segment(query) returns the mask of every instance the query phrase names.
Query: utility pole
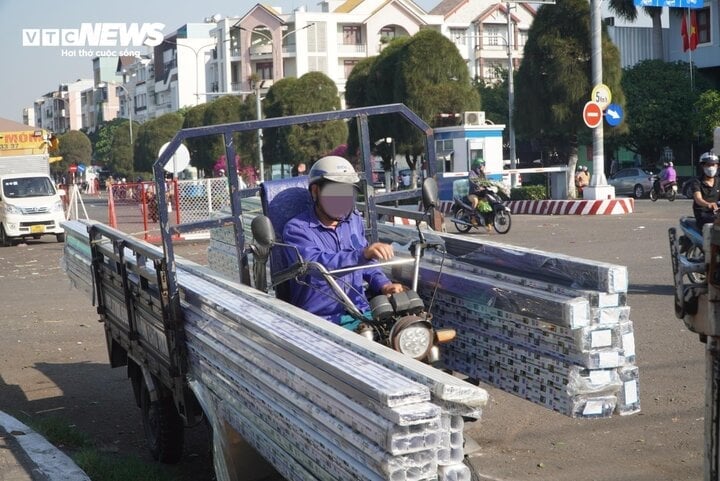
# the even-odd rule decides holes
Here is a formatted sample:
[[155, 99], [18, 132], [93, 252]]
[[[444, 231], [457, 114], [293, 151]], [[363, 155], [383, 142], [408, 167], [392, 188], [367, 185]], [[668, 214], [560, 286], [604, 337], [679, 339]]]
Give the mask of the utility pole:
[[[512, 43], [511, 41], [513, 33], [510, 13], [511, 9], [510, 1], [506, 1], [507, 33], [507, 43], [508, 66], [508, 133], [509, 145], [510, 169], [517, 169], [517, 163], [516, 146], [515, 137], [515, 132], [513, 123], [514, 99], [514, 73], [512, 53]], [[517, 174], [513, 173], [511, 176], [511, 187], [515, 187], [517, 183]]]

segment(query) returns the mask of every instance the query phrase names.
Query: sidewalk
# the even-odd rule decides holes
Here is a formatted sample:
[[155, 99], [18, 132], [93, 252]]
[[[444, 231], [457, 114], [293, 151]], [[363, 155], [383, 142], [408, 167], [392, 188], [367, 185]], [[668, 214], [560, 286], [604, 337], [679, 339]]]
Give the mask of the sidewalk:
[[90, 479], [71, 459], [33, 430], [16, 419], [0, 411], [0, 481], [90, 481]]

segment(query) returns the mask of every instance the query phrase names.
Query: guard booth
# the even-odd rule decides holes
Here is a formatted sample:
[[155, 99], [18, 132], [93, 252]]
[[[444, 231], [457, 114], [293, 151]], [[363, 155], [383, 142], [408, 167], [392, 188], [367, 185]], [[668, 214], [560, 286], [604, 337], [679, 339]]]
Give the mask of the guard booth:
[[512, 169], [504, 169], [503, 150], [503, 131], [506, 125], [486, 123], [484, 112], [465, 112], [463, 126], [442, 127], [434, 129], [436, 152], [436, 170], [439, 174], [438, 182], [440, 199], [444, 201], [452, 201], [453, 197], [467, 195], [467, 176], [473, 161], [482, 158], [486, 163], [485, 174], [488, 179], [505, 185], [508, 193], [511, 187], [511, 174], [545, 173], [548, 178], [548, 191], [552, 199], [566, 199], [568, 195], [567, 186], [567, 166], [556, 166], [544, 168]]

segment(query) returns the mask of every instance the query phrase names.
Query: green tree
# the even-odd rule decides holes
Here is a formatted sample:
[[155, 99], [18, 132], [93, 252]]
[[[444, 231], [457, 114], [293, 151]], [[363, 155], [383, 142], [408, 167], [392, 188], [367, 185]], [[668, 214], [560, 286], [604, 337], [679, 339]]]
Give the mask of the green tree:
[[[263, 104], [264, 116], [269, 118], [273, 118], [291, 115], [293, 108], [291, 104], [293, 97], [292, 93], [294, 89], [298, 79], [294, 77], [286, 77], [274, 83], [268, 91]], [[288, 139], [292, 129], [289, 127], [284, 127], [265, 129], [263, 132], [263, 154], [266, 165], [285, 163], [292, 160], [293, 153], [290, 149]]]
[[[202, 170], [207, 174], [211, 171], [214, 160], [209, 154], [210, 139], [204, 136], [187, 139], [186, 142], [191, 160], [191, 164], [195, 167]], [[205, 126], [205, 114], [208, 104], [204, 103], [187, 109], [185, 114], [183, 124], [183, 128], [190, 128]]]
[[67, 171], [68, 166], [72, 164], [81, 164], [90, 165], [92, 154], [92, 146], [89, 137], [83, 132], [76, 130], [70, 130], [59, 137], [58, 154], [63, 158], [59, 163], [58, 168], [63, 171]]
[[[110, 162], [112, 152], [112, 148], [115, 131], [124, 124], [127, 124], [127, 120], [120, 118], [116, 118], [111, 121], [105, 122], [95, 132], [91, 139], [93, 142], [94, 162], [104, 165], [108, 165]], [[127, 125], [125, 125], [124, 129], [128, 129]]]
[[[476, 90], [472, 87], [467, 66], [453, 43], [447, 38], [435, 30], [426, 29], [415, 34], [402, 49], [394, 95], [394, 101], [405, 101], [407, 106], [432, 126], [438, 125], [440, 113], [460, 113], [466, 110], [478, 110], [480, 106], [480, 99]], [[396, 124], [399, 129], [397, 151], [405, 155], [409, 167], [415, 171], [418, 160], [425, 149], [424, 135], [406, 122]]]
[[[133, 165], [133, 150], [130, 141], [129, 129], [126, 121], [125, 123], [119, 125], [114, 129], [107, 166], [112, 172], [123, 176], [127, 176], [132, 174], [134, 170]], [[134, 133], [139, 131], [137, 129], [133, 129]], [[135, 136], [133, 140], [137, 140]]]
[[[690, 65], [684, 62], [667, 63], [659, 60], [645, 60], [624, 71], [622, 83], [627, 96], [626, 116], [629, 129], [625, 144], [631, 150], [640, 154], [646, 166], [652, 166], [661, 158], [666, 147], [672, 148], [676, 152], [689, 151], [688, 141], [694, 138], [694, 132], [697, 124], [694, 106], [698, 98], [697, 90], [691, 89]], [[703, 91], [706, 85], [695, 71], [696, 83]]]
[[[204, 125], [213, 125], [238, 122], [241, 120], [241, 107], [242, 101], [238, 96], [232, 95], [224, 95], [207, 104], [204, 117]], [[205, 137], [205, 157], [210, 163], [206, 164], [202, 163], [204, 168], [212, 167], [218, 158], [226, 154], [225, 143], [222, 135], [217, 135], [210, 137]], [[235, 149], [237, 149], [239, 136], [233, 136]]]
[[135, 142], [135, 157], [133, 167], [128, 174], [135, 172], [152, 172], [152, 168], [154, 163], [158, 157], [159, 151], [162, 145], [171, 140], [182, 126], [184, 120], [181, 114], [175, 112], [171, 112], [163, 115], [155, 119], [150, 120], [141, 125], [136, 135]]
[[[558, 162], [568, 165], [570, 172], [574, 172], [577, 162], [578, 142], [583, 135], [589, 140], [589, 132], [582, 119], [583, 106], [589, 100], [592, 89], [590, 17], [589, 4], [584, 0], [560, 0], [554, 5], [540, 7], [531, 27], [525, 47], [523, 61], [517, 73], [516, 108], [522, 107], [522, 113], [515, 111], [515, 125], [520, 136], [528, 140], [537, 140], [543, 149], [557, 155]], [[604, 24], [602, 30], [602, 51], [603, 83], [608, 85], [613, 95], [613, 102], [624, 105], [625, 97], [620, 83], [622, 75], [619, 52], [608, 37]], [[568, 193], [575, 194], [574, 183], [569, 175], [568, 182]], [[623, 130], [607, 131], [610, 136]]]
[[[270, 163], [288, 163], [296, 165], [302, 162], [311, 163], [329, 152], [347, 139], [347, 127], [344, 121], [328, 121], [328, 122], [294, 125], [286, 128], [268, 129], [264, 132], [263, 151], [264, 158]], [[276, 83], [269, 89], [265, 102], [265, 117], [277, 117], [287, 115], [296, 115], [340, 109], [340, 99], [335, 83], [322, 72], [310, 72], [297, 79], [284, 79]]]
[[695, 131], [698, 133], [700, 151], [706, 151], [712, 149], [714, 142], [714, 132], [715, 128], [720, 127], [720, 91], [716, 90], [708, 90], [700, 94], [696, 103], [697, 119]]

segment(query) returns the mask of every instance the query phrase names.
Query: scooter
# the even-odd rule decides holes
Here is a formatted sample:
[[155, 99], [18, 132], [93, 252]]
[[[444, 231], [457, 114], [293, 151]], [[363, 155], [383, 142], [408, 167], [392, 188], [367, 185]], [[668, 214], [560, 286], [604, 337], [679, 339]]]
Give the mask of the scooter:
[[473, 209], [469, 202], [468, 196], [461, 198], [455, 196], [452, 211], [452, 216], [451, 221], [459, 232], [464, 233], [470, 232], [471, 228], [493, 227], [498, 234], [506, 234], [511, 229], [511, 213], [509, 208], [503, 204], [497, 193], [497, 187], [487, 187], [482, 197], [481, 202], [484, 200], [490, 204], [491, 210], [488, 212], [481, 212], [477, 209]]
[[655, 179], [653, 186], [653, 190], [652, 188], [649, 193], [650, 200], [654, 202], [661, 198], [666, 198], [671, 202], [675, 200], [677, 195], [678, 188], [677, 183], [673, 181], [667, 184], [664, 189], [661, 186], [661, 182], [659, 179]]
[[[335, 270], [327, 270], [322, 264], [304, 260], [295, 246], [277, 242], [271, 220], [262, 214], [254, 218], [251, 224], [251, 229], [254, 239], [253, 252], [261, 250], [267, 252], [275, 245], [294, 249], [298, 261], [284, 270], [273, 275], [272, 284], [276, 286], [286, 281], [308, 275], [317, 275], [322, 277], [328, 284], [337, 300], [343, 304], [348, 314], [361, 321], [356, 332], [370, 339], [385, 345], [412, 358], [434, 364], [440, 360], [439, 344], [449, 342], [455, 338], [455, 331], [451, 329], [434, 329], [430, 312], [433, 302], [427, 308], [417, 292], [420, 261], [426, 249], [435, 249], [444, 254], [444, 246], [440, 243], [427, 243], [417, 221], [418, 240], [412, 242], [409, 249], [412, 257], [356, 266]], [[411, 289], [388, 296], [378, 295], [369, 300], [373, 319], [368, 319], [354, 304], [337, 281], [336, 277], [357, 270], [413, 263], [413, 275]], [[424, 181], [422, 190], [425, 213], [438, 204], [437, 186], [434, 179], [430, 178]]]

